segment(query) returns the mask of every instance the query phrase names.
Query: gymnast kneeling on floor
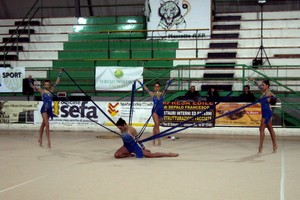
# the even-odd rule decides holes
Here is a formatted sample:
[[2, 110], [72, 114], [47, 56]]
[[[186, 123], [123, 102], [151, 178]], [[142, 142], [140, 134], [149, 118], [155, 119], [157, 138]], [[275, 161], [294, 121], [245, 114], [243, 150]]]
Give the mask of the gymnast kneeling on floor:
[[179, 155], [176, 153], [161, 153], [159, 152], [153, 153], [149, 150], [144, 147], [143, 144], [138, 142], [136, 138], [137, 134], [137, 132], [135, 128], [129, 125], [128, 126], [126, 122], [124, 119], [120, 118], [117, 122], [116, 124], [120, 131], [121, 131], [121, 135], [123, 142], [123, 146], [116, 151], [114, 155], [116, 159], [117, 158], [133, 157], [134, 156], [137, 158], [141, 158], [146, 157], [146, 158], [167, 157], [176, 157]]

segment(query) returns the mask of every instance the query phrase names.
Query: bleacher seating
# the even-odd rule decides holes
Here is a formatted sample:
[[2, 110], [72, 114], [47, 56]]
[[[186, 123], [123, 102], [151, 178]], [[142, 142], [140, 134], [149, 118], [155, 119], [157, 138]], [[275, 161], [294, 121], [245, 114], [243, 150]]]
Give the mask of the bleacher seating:
[[[260, 13], [253, 12], [251, 13], [231, 13], [217, 14], [214, 20], [211, 39], [204, 38], [200, 41], [196, 42], [188, 39], [179, 41], [179, 49], [176, 54], [182, 58], [187, 58], [187, 60], [175, 60], [173, 65], [192, 65], [193, 67], [188, 74], [187, 79], [193, 78], [193, 84], [202, 89], [207, 88], [207, 85], [217, 85], [222, 89], [219, 85], [224, 85], [223, 90], [232, 90], [237, 91], [241, 90], [242, 86], [241, 80], [242, 76], [242, 71], [241, 67], [231, 68], [237, 65], [242, 64], [251, 65], [259, 50], [261, 43], [261, 26]], [[284, 65], [296, 65], [300, 62], [299, 55], [299, 51], [300, 15], [300, 11], [289, 11], [285, 12], [265, 12], [263, 24], [263, 46], [272, 67], [264, 66], [263, 73], [273, 78], [282, 79], [286, 79], [286, 83], [294, 89], [298, 91], [299, 87], [296, 83], [300, 74], [297, 67], [278, 68], [273, 66]], [[189, 58], [194, 58], [197, 54], [199, 59], [190, 61]], [[287, 91], [283, 88], [279, 87], [277, 91]], [[263, 55], [265, 62], [267, 56]], [[227, 86], [232, 85], [232, 87]]]
[[[228, 90], [241, 91], [242, 67], [236, 65], [242, 64], [251, 65], [260, 45], [260, 13], [225, 13], [217, 14], [213, 22], [213, 28], [211, 38], [192, 39], [166, 40], [146, 40], [146, 32], [140, 31], [146, 28], [145, 18], [140, 16], [97, 17], [83, 18], [44, 18], [41, 25], [33, 24], [29, 26], [30, 34], [29, 41], [18, 42], [19, 53], [17, 58], [6, 59], [5, 63], [14, 67], [23, 66], [27, 67], [27, 73], [41, 79], [48, 78], [55, 79], [58, 68], [65, 67], [91, 95], [99, 95], [94, 89], [94, 66], [145, 66], [145, 79], [150, 80], [165, 72], [164, 78], [174, 77], [178, 76], [178, 69], [168, 73], [173, 66], [189, 65], [193, 68], [183, 69], [181, 75], [182, 81], [180, 86], [174, 85], [170, 90], [187, 89], [190, 80], [199, 88], [204, 89], [210, 85], [218, 85], [221, 90]], [[264, 12], [264, 46], [269, 59], [272, 65], [294, 65], [300, 62], [299, 53], [300, 11], [290, 12]], [[285, 79], [292, 88], [297, 90], [299, 73], [296, 68], [272, 68], [263, 70], [268, 76]], [[0, 39], [8, 38], [10, 32], [15, 29], [18, 20], [1, 20], [0, 31]], [[77, 88], [65, 79], [59, 88], [71, 92], [79, 92]], [[13, 48], [9, 55], [15, 55]], [[287, 91], [279, 87], [278, 91]], [[39, 22], [40, 19], [33, 19]]]
[[[116, 100], [125, 93], [98, 92], [94, 90], [94, 76], [95, 66], [144, 66], [144, 80], [148, 81], [159, 78], [165, 80], [172, 77], [181, 79], [178, 83], [172, 84], [166, 100], [170, 100], [184, 94], [191, 84], [196, 86], [197, 90], [201, 90], [201, 96], [205, 95], [208, 88], [213, 86], [220, 91], [221, 96], [227, 93], [222, 91], [234, 90], [237, 96], [242, 89], [244, 76], [258, 75], [242, 65], [252, 65], [261, 44], [261, 21], [259, 12], [218, 13], [213, 17], [211, 38], [185, 39], [158, 39], [152, 40], [146, 38], [147, 33], [141, 30], [146, 29], [146, 22], [144, 16], [125, 16], [103, 17], [75, 18], [76, 17], [34, 19], [26, 29], [9, 53], [5, 61], [0, 62], [0, 67], [26, 67], [26, 74], [30, 74], [39, 79], [55, 79], [59, 68], [64, 67], [77, 82], [83, 90], [94, 97], [101, 96], [101, 100]], [[299, 46], [300, 42], [300, 11], [286, 11], [284, 12], [265, 12], [263, 24], [263, 43], [267, 55], [272, 66], [254, 66], [258, 71], [296, 91], [300, 90], [299, 66], [300, 56]], [[0, 20], [0, 51], [6, 50], [2, 47], [20, 23], [20, 19], [10, 20]], [[63, 77], [57, 89], [68, 94], [82, 93], [67, 77]], [[286, 120], [293, 124], [298, 123], [292, 109], [286, 111]], [[285, 95], [290, 92], [286, 87], [273, 85], [272, 90]], [[262, 80], [262, 76], [257, 76]], [[5, 96], [10, 94], [0, 94]], [[295, 102], [295, 98], [290, 102]]]

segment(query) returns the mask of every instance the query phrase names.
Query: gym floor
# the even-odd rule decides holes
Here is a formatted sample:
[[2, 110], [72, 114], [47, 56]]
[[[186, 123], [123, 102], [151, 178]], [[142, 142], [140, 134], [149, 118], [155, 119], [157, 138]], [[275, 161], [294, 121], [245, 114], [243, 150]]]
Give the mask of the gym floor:
[[150, 141], [144, 145], [153, 152], [170, 152], [179, 153], [179, 157], [171, 158], [147, 158], [141, 159], [131, 158], [117, 159], [113, 157], [115, 151], [122, 145], [122, 141], [116, 137], [98, 133], [66, 134], [62, 132], [52, 132], [52, 148], [48, 149], [44, 140], [44, 147], [40, 147], [37, 142], [37, 132], [15, 131], [0, 131], [0, 199], [7, 200], [52, 200], [56, 199], [69, 200], [97, 200], [101, 199], [110, 200], [152, 200], [156, 199], [175, 200], [197, 200], [201, 199], [208, 200], [231, 200], [236, 199], [249, 200], [260, 199], [267, 200], [284, 199], [291, 200], [300, 198], [299, 182], [300, 178], [300, 142], [299, 137], [289, 138], [279, 137], [278, 142], [279, 149], [276, 153], [272, 153], [272, 145], [267, 133], [263, 154], [257, 156], [258, 137], [248, 138], [243, 139], [223, 136], [211, 138], [207, 137], [188, 137], [180, 136], [177, 140], [163, 139], [161, 147], [153, 146]]

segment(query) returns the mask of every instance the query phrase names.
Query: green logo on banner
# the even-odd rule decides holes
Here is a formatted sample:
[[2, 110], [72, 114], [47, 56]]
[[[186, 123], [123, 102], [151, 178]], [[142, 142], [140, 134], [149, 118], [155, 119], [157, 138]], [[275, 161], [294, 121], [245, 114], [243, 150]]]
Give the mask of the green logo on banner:
[[123, 77], [124, 76], [124, 72], [120, 69], [117, 69], [114, 73], [115, 77], [119, 79]]

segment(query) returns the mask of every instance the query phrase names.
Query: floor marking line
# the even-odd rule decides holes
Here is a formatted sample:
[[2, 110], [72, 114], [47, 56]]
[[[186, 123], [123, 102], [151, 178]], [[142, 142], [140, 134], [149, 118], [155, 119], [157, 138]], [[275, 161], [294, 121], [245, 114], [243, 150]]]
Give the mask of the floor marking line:
[[30, 183], [34, 182], [47, 177], [51, 175], [49, 174], [47, 175], [45, 175], [31, 180], [24, 182], [8, 188], [1, 190], [0, 189], [0, 193], [2, 193], [16, 188]]
[[284, 147], [284, 143], [282, 143], [281, 152], [281, 174], [280, 189], [280, 200], [284, 200], [285, 198], [285, 170], [286, 172], [285, 165], [285, 156]]

